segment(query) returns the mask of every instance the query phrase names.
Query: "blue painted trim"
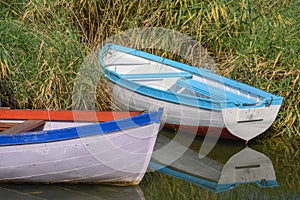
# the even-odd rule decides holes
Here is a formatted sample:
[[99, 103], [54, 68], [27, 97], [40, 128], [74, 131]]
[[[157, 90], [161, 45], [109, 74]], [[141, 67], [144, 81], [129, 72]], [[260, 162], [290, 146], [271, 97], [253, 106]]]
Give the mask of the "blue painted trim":
[[211, 191], [214, 192], [217, 185], [215, 182], [202, 179], [177, 171], [153, 162], [151, 161], [149, 164], [149, 168], [156, 170], [160, 172], [183, 180], [188, 181], [199, 186]]
[[[103, 55], [106, 51], [110, 49], [115, 50], [133, 55], [150, 60], [158, 62], [164, 64], [186, 71], [190, 73], [216, 81], [226, 85], [240, 89], [260, 96], [266, 99], [260, 104], [254, 106], [249, 107], [261, 107], [267, 105], [281, 105], [284, 98], [275, 95], [242, 83], [233, 80], [213, 73], [209, 70], [202, 68], [198, 68], [171, 60], [154, 55], [149, 53], [126, 47], [113, 44], [106, 44], [101, 50], [99, 54], [99, 59], [101, 66], [106, 67], [102, 60]], [[226, 108], [231, 107], [234, 102], [228, 103], [221, 102], [222, 108]], [[139, 89], [133, 91], [140, 92], [140, 87], [135, 87]], [[241, 107], [241, 104], [235, 106]], [[175, 102], [176, 103], [185, 103], [183, 102]], [[168, 100], [172, 102], [172, 99]], [[272, 104], [268, 104], [269, 101]], [[193, 106], [198, 106], [194, 104]], [[215, 108], [213, 107], [208, 109]], [[116, 81], [112, 81], [116, 83]], [[162, 99], [165, 100], [167, 99]], [[216, 106], [219, 107], [221, 106]]]
[[146, 86], [127, 79], [123, 79], [118, 73], [111, 71], [105, 68], [104, 73], [107, 78], [114, 83], [127, 89], [133, 91], [142, 95], [173, 103], [179, 104], [205, 109], [219, 111], [223, 108], [233, 108], [237, 107], [242, 108], [254, 108], [264, 107], [265, 105], [264, 101], [259, 104], [253, 105], [249, 104], [244, 104], [240, 102], [228, 101], [224, 101], [216, 100], [189, 95], [175, 93], [171, 91], [166, 91]]
[[152, 161], [149, 164], [149, 168], [153, 169], [166, 174], [183, 180], [188, 181], [203, 188], [213, 192], [216, 193], [227, 191], [233, 189], [239, 185], [243, 184], [256, 183], [259, 187], [264, 188], [269, 188], [278, 187], [278, 184], [276, 180], [265, 180], [249, 182], [238, 182], [230, 184], [219, 184], [216, 182], [203, 179], [178, 171], [177, 171], [166, 166], [163, 166], [159, 164]]
[[264, 188], [268, 188], [277, 187], [279, 186], [277, 181], [275, 180], [263, 180], [259, 181], [255, 181], [255, 182], [259, 187]]
[[[278, 187], [278, 182], [275, 180], [256, 180], [258, 181], [241, 182], [237, 182], [233, 184], [231, 184], [231, 187], [234, 188], [238, 186], [239, 185], [252, 183], [256, 183], [260, 188], [271, 188]], [[228, 190], [228, 188], [230, 184], [218, 184], [216, 188], [214, 189], [218, 192], [224, 191]]]
[[161, 123], [161, 119], [163, 114], [163, 108], [161, 108], [163, 107], [159, 108], [159, 110], [158, 110], [156, 115], [152, 116], [152, 119], [155, 123], [160, 124]]
[[219, 88], [191, 79], [187, 80], [178, 80], [176, 84], [178, 84], [178, 85], [186, 88], [192, 91], [208, 97], [222, 101], [230, 101], [240, 103], [238, 102], [243, 102], [243, 104], [250, 104], [255, 105], [257, 102], [248, 98], [238, 95], [229, 91], [223, 90]]
[[153, 162], [150, 162], [149, 164], [149, 168], [156, 170], [160, 172], [183, 180], [188, 181], [196, 185], [213, 192], [216, 193], [222, 192], [233, 189], [235, 186], [235, 184], [224, 184], [220, 187], [218, 187], [219, 185], [215, 182], [203, 179], [187, 174], [169, 168]]
[[[130, 80], [121, 78], [119, 74], [115, 72], [111, 71], [107, 69], [104, 69], [104, 73], [107, 78], [114, 83], [127, 89], [136, 92], [145, 96], [150, 96], [151, 98], [155, 98], [161, 100], [171, 102], [177, 104], [182, 104], [194, 107], [206, 109], [219, 111], [221, 110], [221, 106], [220, 101], [213, 100], [189, 95], [182, 94], [178, 94], [171, 91], [165, 91], [143, 85]], [[223, 107], [237, 107], [237, 105], [233, 102], [229, 102], [223, 101], [225, 102], [221, 102]]]
[[38, 143], [53, 142], [65, 140], [74, 139], [101, 134], [107, 134], [122, 130], [129, 129], [141, 126], [144, 126], [153, 123], [159, 123], [162, 116], [162, 108], [157, 112], [149, 112], [128, 118], [121, 119], [107, 122], [97, 123], [89, 125], [61, 129], [53, 130], [42, 131], [32, 132], [28, 132], [12, 134], [0, 134], [0, 146], [17, 145], [29, 144]]

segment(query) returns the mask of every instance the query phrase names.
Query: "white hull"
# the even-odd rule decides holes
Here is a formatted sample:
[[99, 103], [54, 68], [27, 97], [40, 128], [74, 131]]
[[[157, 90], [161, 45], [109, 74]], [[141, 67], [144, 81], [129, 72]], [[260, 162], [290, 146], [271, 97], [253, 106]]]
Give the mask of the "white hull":
[[170, 124], [176, 124], [194, 126], [205, 126], [224, 127], [224, 123], [223, 121], [221, 112], [212, 112], [209, 110], [205, 110], [192, 107], [188, 106], [160, 100], [156, 99], [134, 92], [115, 84], [110, 84], [110, 86], [113, 91], [114, 102], [123, 110], [133, 111], [156, 110], [160, 107], [164, 107], [164, 111], [163, 118], [164, 122]]
[[[40, 143], [0, 146], [0, 182], [18, 182], [65, 183], [104, 183], [120, 185], [135, 185], [140, 182], [146, 171], [150, 160], [160, 124], [158, 123], [152, 123], [150, 124], [104, 134], [98, 134], [66, 140]], [[60, 125], [52, 123], [52, 128]], [[49, 128], [49, 123], [44, 126]], [[70, 123], [64, 126], [70, 126]], [[78, 134], [81, 134], [79, 130]]]
[[113, 92], [113, 97], [114, 101], [122, 110], [133, 111], [141, 111], [148, 110], [153, 111], [160, 107], [164, 107], [163, 121], [168, 124], [172, 124], [184, 127], [190, 126], [193, 133], [191, 134], [197, 134], [197, 130], [196, 127], [208, 127], [218, 128], [219, 133], [208, 133], [214, 135], [220, 135], [222, 129], [226, 128], [232, 135], [244, 140], [248, 141], [257, 136], [268, 129], [274, 121], [280, 108], [280, 105], [273, 105], [268, 107], [240, 109], [238, 108], [223, 108], [221, 112], [193, 107], [155, 99], [129, 90], [113, 83], [109, 83], [109, 86]]

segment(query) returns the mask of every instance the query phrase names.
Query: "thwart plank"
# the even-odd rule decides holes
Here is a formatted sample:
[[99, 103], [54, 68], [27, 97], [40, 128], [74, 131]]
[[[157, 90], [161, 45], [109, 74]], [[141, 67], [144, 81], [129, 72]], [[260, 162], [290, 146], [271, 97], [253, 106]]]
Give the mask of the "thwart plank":
[[3, 134], [10, 134], [15, 133], [26, 132], [36, 128], [45, 124], [45, 121], [43, 120], [27, 120], [29, 121], [25, 121], [5, 130], [0, 133]]
[[20, 123], [8, 122], [0, 122], [0, 131], [7, 130], [5, 129], [11, 128], [11, 127], [16, 125]]

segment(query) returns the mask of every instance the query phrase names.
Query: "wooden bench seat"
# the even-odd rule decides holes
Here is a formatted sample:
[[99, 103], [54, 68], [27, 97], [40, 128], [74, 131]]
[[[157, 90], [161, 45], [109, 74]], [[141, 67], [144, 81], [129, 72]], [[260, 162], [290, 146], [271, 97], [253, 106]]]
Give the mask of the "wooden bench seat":
[[235, 93], [213, 86], [205, 84], [206, 83], [201, 82], [191, 79], [187, 80], [177, 80], [176, 85], [186, 88], [194, 92], [209, 98], [217, 100], [223, 101], [240, 102], [244, 104], [256, 104], [256, 101], [255, 101], [244, 96], [239, 95]]
[[21, 123], [16, 124], [7, 129], [0, 132], [2, 134], [10, 134], [14, 133], [27, 132], [39, 127], [45, 124], [45, 121], [43, 120], [28, 120]]
[[123, 78], [128, 79], [139, 79], [162, 78], [186, 78], [184, 79], [192, 78], [193, 75], [187, 72], [164, 72], [160, 73], [149, 73], [131, 74], [123, 74], [119, 75]]
[[12, 122], [0, 122], [0, 131], [2, 131], [12, 127], [20, 123]]

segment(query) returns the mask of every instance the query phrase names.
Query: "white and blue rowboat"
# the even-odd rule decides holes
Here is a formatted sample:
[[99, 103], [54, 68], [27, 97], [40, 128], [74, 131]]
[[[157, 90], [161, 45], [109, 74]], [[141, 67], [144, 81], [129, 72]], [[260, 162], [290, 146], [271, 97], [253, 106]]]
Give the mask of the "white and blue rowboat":
[[99, 51], [99, 60], [105, 75], [109, 81], [109, 86], [113, 91], [113, 98], [118, 106], [124, 110], [137, 111], [157, 109], [157, 107], [164, 107], [164, 120], [166, 120], [166, 125], [185, 130], [194, 130], [201, 135], [205, 134], [211, 136], [235, 139], [239, 138], [243, 140], [248, 141], [267, 130], [273, 124], [283, 100], [283, 98], [250, 86], [213, 73], [206, 69], [194, 67], [141, 51], [113, 44], [107, 44]]
[[[12, 133], [8, 133], [7, 129], [0, 134], [0, 182], [59, 183], [100, 183], [116, 185], [136, 185], [141, 181], [147, 169], [161, 123], [162, 109], [158, 111], [142, 113], [138, 115], [111, 121], [101, 122], [47, 121], [36, 130], [30, 132]], [[0, 124], [22, 123], [27, 121], [21, 120], [4, 119], [0, 117]]]

